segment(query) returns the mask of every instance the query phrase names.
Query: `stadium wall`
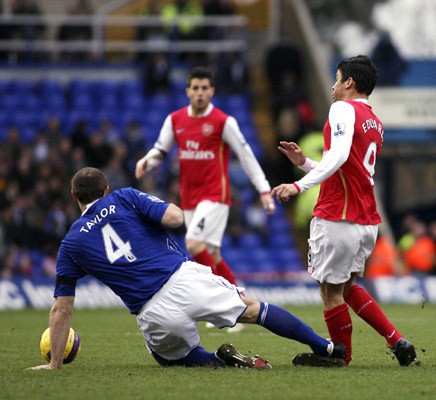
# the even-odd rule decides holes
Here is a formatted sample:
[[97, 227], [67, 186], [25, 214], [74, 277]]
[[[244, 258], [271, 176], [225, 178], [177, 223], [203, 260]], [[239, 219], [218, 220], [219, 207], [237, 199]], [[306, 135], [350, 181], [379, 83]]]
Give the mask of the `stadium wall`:
[[[429, 276], [422, 280], [409, 276], [407, 277], [397, 277], [379, 278], [367, 283], [367, 287], [378, 300], [382, 303], [417, 304], [423, 307], [425, 303], [436, 303], [436, 276]], [[19, 310], [27, 308], [44, 309], [49, 309], [53, 302], [54, 280], [49, 278], [34, 279], [18, 278], [0, 280], [0, 310]], [[305, 280], [288, 283], [271, 283], [267, 284], [257, 283], [247, 283], [243, 285], [250, 297], [279, 305], [312, 305], [321, 304], [318, 287], [314, 282]], [[103, 308], [120, 307], [124, 304], [110, 289], [91, 277], [87, 277], [79, 281], [76, 291], [75, 307], [80, 308]]]

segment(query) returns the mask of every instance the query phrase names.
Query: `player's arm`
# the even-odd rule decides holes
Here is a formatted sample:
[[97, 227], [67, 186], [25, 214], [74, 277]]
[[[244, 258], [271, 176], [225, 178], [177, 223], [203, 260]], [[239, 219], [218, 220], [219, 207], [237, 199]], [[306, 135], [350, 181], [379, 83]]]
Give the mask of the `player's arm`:
[[174, 144], [174, 137], [172, 125], [171, 116], [168, 116], [165, 120], [159, 135], [158, 139], [154, 145], [154, 147], [148, 151], [146, 155], [137, 161], [135, 171], [135, 176], [138, 180], [140, 178], [147, 172], [153, 171], [155, 169], [161, 164], [169, 151], [170, 151]]
[[74, 296], [58, 296], [54, 302], [50, 312], [50, 346], [51, 358], [50, 363], [29, 368], [30, 369], [60, 369], [63, 364], [63, 357], [70, 329], [73, 310]]
[[177, 228], [181, 226], [184, 222], [184, 216], [183, 212], [179, 207], [172, 203], [169, 203], [169, 204], [162, 218], [161, 223], [164, 227], [169, 228]]
[[237, 157], [244, 171], [260, 194], [260, 199], [264, 208], [269, 215], [272, 215], [275, 211], [275, 206], [273, 198], [271, 196], [271, 188], [260, 165], [259, 164], [250, 146], [243, 135], [234, 117], [229, 116], [226, 121], [223, 131], [223, 139], [230, 147]]
[[[302, 179], [293, 183], [279, 185], [272, 190], [272, 196], [275, 196], [279, 202], [288, 201], [290, 197], [303, 192], [323, 182], [336, 172], [348, 158], [350, 151], [354, 134], [355, 112], [353, 107], [346, 102], [338, 101], [331, 106], [329, 114], [329, 123], [331, 127], [331, 143], [330, 150], [324, 154], [322, 160], [318, 163], [312, 165], [313, 167]], [[307, 165], [312, 160], [306, 158], [305, 165]]]

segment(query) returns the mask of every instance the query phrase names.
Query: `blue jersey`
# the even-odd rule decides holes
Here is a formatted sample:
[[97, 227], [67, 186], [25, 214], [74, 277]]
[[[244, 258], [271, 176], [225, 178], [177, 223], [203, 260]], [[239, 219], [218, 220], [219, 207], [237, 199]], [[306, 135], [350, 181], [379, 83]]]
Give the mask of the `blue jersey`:
[[54, 297], [75, 295], [75, 281], [88, 274], [95, 277], [108, 286], [121, 298], [132, 314], [137, 314], [142, 306], [160, 289], [188, 257], [171, 238], [160, 222], [169, 204], [155, 197], [131, 188], [126, 188], [115, 191], [92, 204], [72, 226], [62, 242], [59, 250], [56, 269], [57, 281]]

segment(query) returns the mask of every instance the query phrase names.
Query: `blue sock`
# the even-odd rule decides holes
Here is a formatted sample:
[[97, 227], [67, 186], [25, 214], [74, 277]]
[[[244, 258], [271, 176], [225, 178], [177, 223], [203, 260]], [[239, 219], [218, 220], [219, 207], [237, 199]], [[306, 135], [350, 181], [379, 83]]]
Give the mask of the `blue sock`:
[[173, 366], [198, 367], [203, 366], [213, 366], [222, 367], [226, 365], [223, 362], [215, 356], [215, 353], [208, 352], [202, 347], [198, 346], [191, 351], [188, 355], [180, 359], [174, 360], [167, 360], [152, 351], [151, 353], [156, 360], [160, 365], [168, 367]]
[[277, 306], [267, 303], [261, 302], [259, 315], [257, 319], [256, 324], [264, 327], [274, 333], [280, 336], [295, 340], [310, 346], [313, 352], [322, 356], [328, 356], [327, 347], [330, 342], [315, 333], [312, 328], [287, 311]]

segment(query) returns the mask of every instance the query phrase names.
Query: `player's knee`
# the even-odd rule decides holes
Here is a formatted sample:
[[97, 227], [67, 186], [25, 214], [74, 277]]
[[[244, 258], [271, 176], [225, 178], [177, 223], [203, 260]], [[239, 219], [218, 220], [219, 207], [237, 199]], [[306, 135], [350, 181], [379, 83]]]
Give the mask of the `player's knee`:
[[187, 250], [191, 256], [195, 256], [203, 251], [206, 247], [205, 243], [193, 240], [188, 240], [190, 239], [186, 240], [186, 248]]
[[260, 308], [260, 303], [256, 301], [243, 297], [245, 298], [242, 298], [247, 307], [245, 311], [240, 317], [238, 320], [238, 322], [255, 324], [257, 320], [259, 314]]

